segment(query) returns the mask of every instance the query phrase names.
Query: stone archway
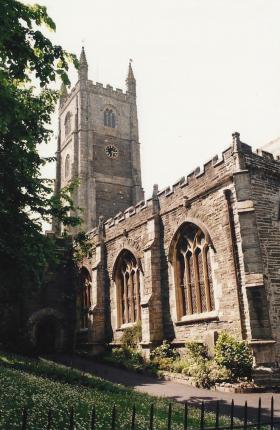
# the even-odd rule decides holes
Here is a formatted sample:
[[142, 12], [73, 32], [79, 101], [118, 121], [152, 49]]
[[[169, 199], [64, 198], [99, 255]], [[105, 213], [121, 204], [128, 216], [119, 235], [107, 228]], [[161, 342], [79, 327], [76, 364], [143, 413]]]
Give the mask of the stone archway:
[[29, 319], [28, 324], [28, 330], [30, 342], [38, 353], [48, 353], [61, 352], [65, 347], [66, 339], [64, 326], [63, 321], [63, 315], [59, 312], [54, 309], [50, 308], [46, 308], [34, 313]]

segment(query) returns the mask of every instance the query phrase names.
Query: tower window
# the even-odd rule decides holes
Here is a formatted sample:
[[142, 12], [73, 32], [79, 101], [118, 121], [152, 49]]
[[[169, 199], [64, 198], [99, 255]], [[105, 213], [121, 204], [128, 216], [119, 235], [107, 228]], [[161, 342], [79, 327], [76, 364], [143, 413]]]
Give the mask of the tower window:
[[65, 117], [64, 125], [65, 127], [65, 136], [66, 136], [70, 133], [71, 129], [71, 116], [70, 112], [68, 112]]
[[212, 276], [210, 260], [210, 249], [209, 244], [202, 230], [193, 224], [188, 223], [183, 225], [178, 234], [177, 245], [175, 251], [175, 259], [174, 261], [177, 304], [178, 316], [181, 317], [187, 315], [212, 311], [214, 308], [214, 300]]
[[115, 114], [112, 109], [108, 109], [108, 107], [104, 112], [104, 125], [108, 127], [115, 128], [116, 125]]
[[70, 174], [70, 156], [68, 153], [65, 160], [65, 178], [68, 178]]

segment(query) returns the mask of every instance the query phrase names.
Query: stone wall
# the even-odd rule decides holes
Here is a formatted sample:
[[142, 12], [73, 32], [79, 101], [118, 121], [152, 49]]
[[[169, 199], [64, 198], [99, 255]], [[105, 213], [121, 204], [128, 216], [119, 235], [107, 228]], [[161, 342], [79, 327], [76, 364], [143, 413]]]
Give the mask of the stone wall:
[[[186, 177], [180, 179], [171, 187], [158, 192], [155, 186], [153, 196], [101, 223], [101, 229], [94, 228], [90, 233], [94, 245], [103, 249], [102, 283], [92, 287], [104, 295], [104, 336], [114, 344], [118, 343], [124, 327], [118, 325], [116, 286], [114, 280], [114, 270], [118, 257], [124, 249], [130, 250], [140, 262], [142, 269], [141, 292], [142, 334], [142, 348], [148, 354], [151, 348], [167, 338], [180, 348], [189, 340], [204, 341], [212, 346], [219, 330], [227, 330], [239, 338], [249, 340], [255, 353], [256, 363], [268, 364], [279, 358], [278, 320], [279, 308], [278, 298], [279, 276], [278, 259], [279, 249], [279, 181], [280, 163], [267, 157], [253, 154], [251, 148], [241, 142], [236, 133], [233, 145], [224, 151], [221, 158], [215, 157], [203, 166], [201, 170], [197, 169]], [[172, 255], [176, 233], [185, 222], [196, 225], [209, 236], [211, 244], [210, 254], [214, 289], [215, 310], [178, 318]], [[277, 341], [275, 357], [272, 349]]]
[[[263, 344], [270, 348], [269, 352], [271, 355], [271, 349], [273, 345], [273, 341], [276, 341], [275, 348], [276, 360], [279, 361], [280, 355], [280, 336], [279, 332], [280, 314], [280, 224], [279, 212], [280, 192], [280, 162], [273, 159], [272, 155], [261, 150], [258, 154], [250, 153], [245, 155], [245, 163], [250, 175], [250, 181], [252, 193], [252, 200], [254, 205], [256, 221], [256, 233], [259, 239], [259, 249], [261, 264], [260, 270], [262, 275], [259, 282], [255, 282], [255, 295], [257, 296], [252, 299], [255, 303], [254, 310], [254, 319], [259, 320], [263, 331], [264, 331]], [[255, 347], [259, 347], [258, 342]]]

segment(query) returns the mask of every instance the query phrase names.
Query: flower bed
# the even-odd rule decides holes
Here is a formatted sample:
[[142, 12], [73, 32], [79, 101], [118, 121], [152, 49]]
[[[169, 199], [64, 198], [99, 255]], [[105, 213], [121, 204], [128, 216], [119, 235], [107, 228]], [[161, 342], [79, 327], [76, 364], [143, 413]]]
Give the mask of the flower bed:
[[[117, 365], [140, 372], [151, 373], [163, 378], [178, 379], [183, 382], [185, 381], [193, 385], [205, 388], [214, 388], [226, 391], [225, 387], [233, 387], [237, 390], [243, 387], [244, 391], [255, 388], [251, 380], [253, 360], [251, 352], [247, 344], [243, 341], [239, 341], [225, 332], [221, 332], [218, 338], [215, 348], [213, 356], [210, 356], [206, 346], [200, 343], [194, 342], [190, 342], [186, 344], [185, 354], [181, 355], [166, 341], [152, 351], [149, 361], [145, 360], [137, 348], [137, 343], [128, 343], [124, 342], [121, 347], [112, 351], [104, 356], [104, 360], [111, 364]], [[131, 332], [128, 339], [133, 337]]]

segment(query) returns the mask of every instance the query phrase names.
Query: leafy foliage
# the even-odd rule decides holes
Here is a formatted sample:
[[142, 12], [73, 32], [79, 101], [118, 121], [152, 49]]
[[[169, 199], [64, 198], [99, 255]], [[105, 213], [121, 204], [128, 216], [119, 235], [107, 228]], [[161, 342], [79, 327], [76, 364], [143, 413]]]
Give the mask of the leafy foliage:
[[207, 348], [205, 344], [193, 341], [194, 342], [188, 342], [186, 345], [187, 356], [192, 360], [194, 361], [202, 359], [207, 359], [208, 357], [208, 353]]
[[84, 232], [80, 232], [75, 236], [75, 240], [73, 254], [74, 260], [77, 264], [82, 262], [84, 258], [91, 258], [92, 256], [93, 246], [88, 235]]
[[162, 359], [166, 359], [166, 358], [174, 360], [179, 356], [178, 352], [173, 348], [171, 347], [170, 343], [166, 340], [164, 340], [162, 344], [154, 349], [151, 353], [150, 356], [151, 360], [156, 361]]
[[111, 363], [112, 364], [116, 364], [121, 366], [119, 367], [124, 367], [132, 370], [139, 371], [143, 370], [146, 368], [146, 364], [142, 355], [137, 351], [131, 348], [124, 348], [120, 347], [122, 348], [117, 348], [112, 350], [111, 353], [106, 355], [106, 361]]
[[[40, 169], [50, 159], [43, 159], [38, 152], [38, 145], [49, 141], [52, 133], [49, 127], [59, 94], [52, 89], [52, 85], [59, 77], [65, 84], [69, 84], [67, 73], [69, 61], [78, 66], [75, 56], [64, 51], [62, 47], [54, 45], [40, 30], [42, 24], [55, 31], [55, 24], [48, 15], [45, 7], [37, 5], [32, 6], [24, 4], [16, 0], [1, 0], [0, 5], [0, 102], [1, 109], [0, 124], [0, 269], [1, 276], [0, 297], [1, 308], [0, 337], [6, 333], [5, 327], [10, 319], [19, 325], [23, 324], [22, 317], [24, 313], [24, 295], [32, 296], [32, 290], [41, 285], [45, 267], [50, 258], [55, 258], [55, 246], [53, 240], [41, 234], [41, 220], [49, 220], [53, 215], [66, 224], [76, 225], [80, 223], [79, 217], [68, 217], [68, 213], [73, 207], [71, 196], [74, 185], [70, 185], [55, 196], [51, 197], [53, 191], [51, 181], [41, 178]], [[5, 316], [2, 311], [2, 307], [7, 310]]]
[[253, 357], [251, 351], [245, 341], [240, 341], [236, 340], [233, 336], [224, 331], [219, 334], [219, 336], [215, 346], [215, 360], [219, 365], [223, 366], [230, 371], [232, 379], [235, 380], [239, 378], [246, 377], [250, 378], [251, 377], [253, 362]]
[[123, 349], [136, 349], [141, 341], [142, 337], [142, 334], [141, 321], [136, 321], [138, 322], [134, 325], [125, 329], [122, 335], [121, 340], [121, 344]]

